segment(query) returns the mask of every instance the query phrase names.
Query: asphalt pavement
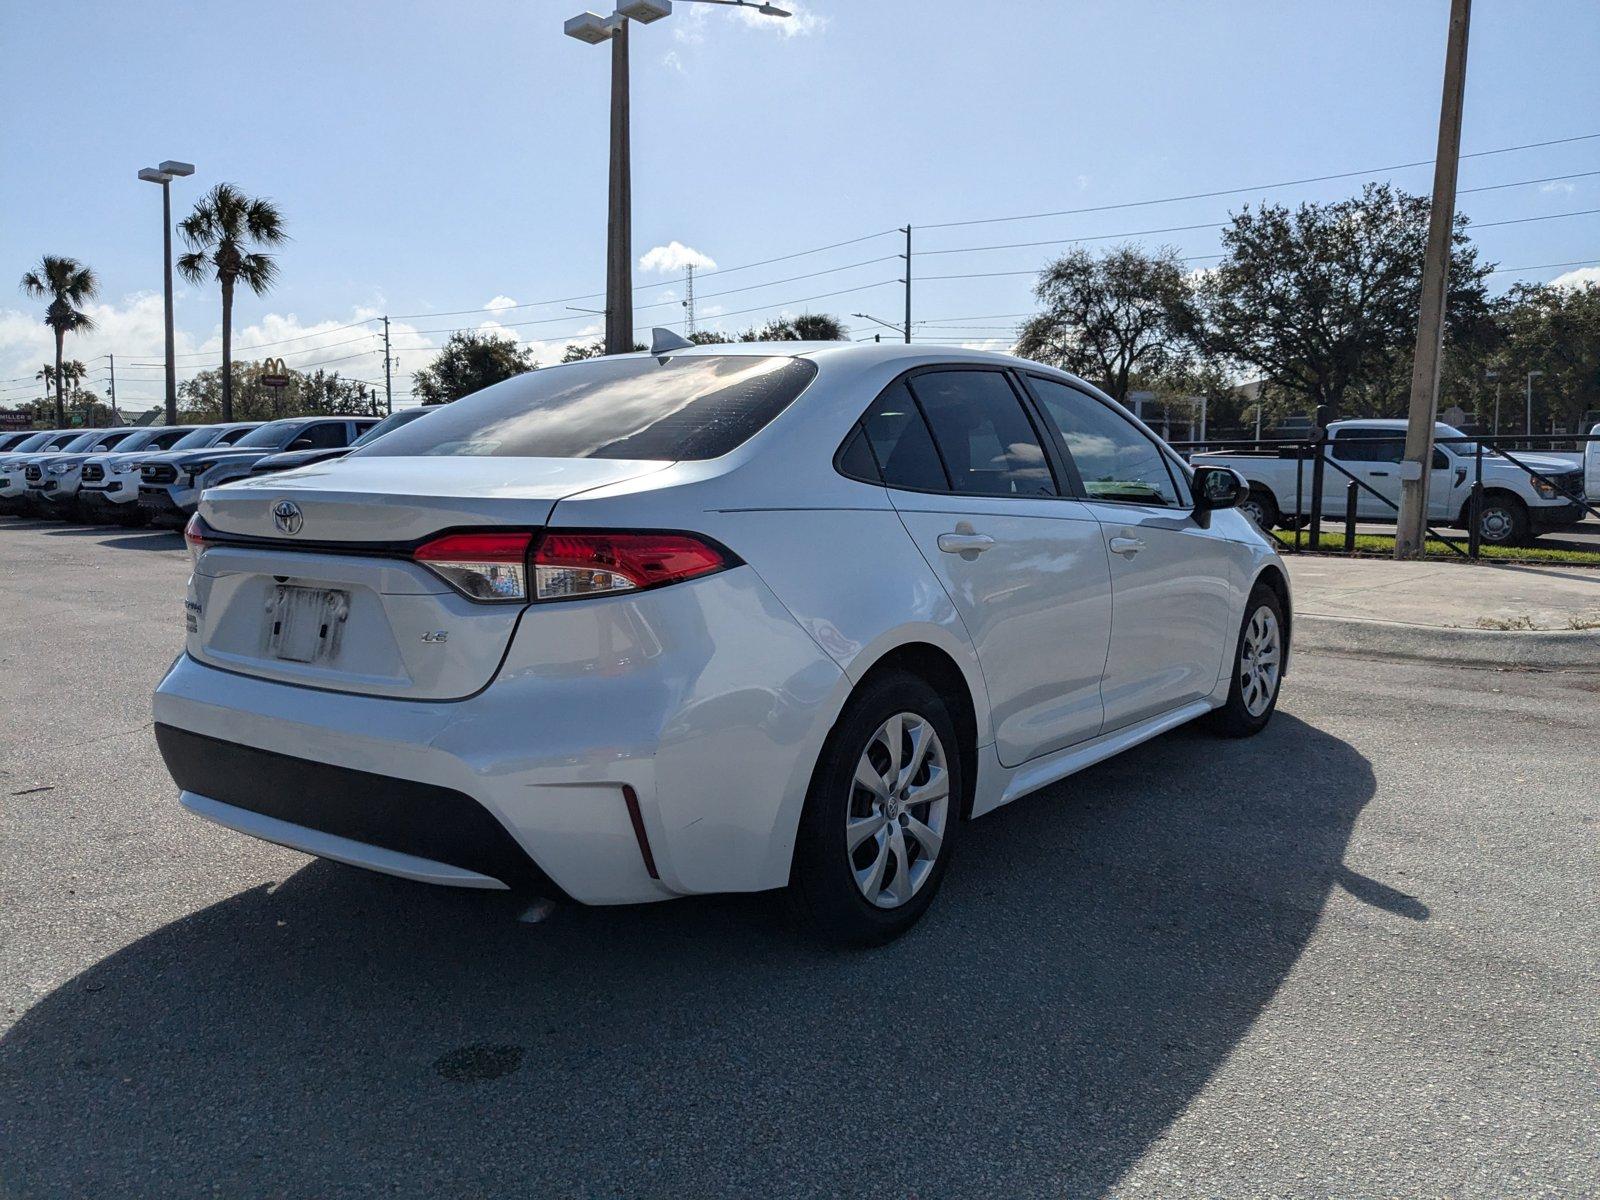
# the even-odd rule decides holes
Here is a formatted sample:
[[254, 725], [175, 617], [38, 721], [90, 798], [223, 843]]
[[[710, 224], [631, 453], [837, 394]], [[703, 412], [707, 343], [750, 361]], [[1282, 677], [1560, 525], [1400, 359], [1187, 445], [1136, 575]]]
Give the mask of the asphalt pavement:
[[0, 521], [0, 526], [0, 1196], [1010, 1197], [1015, 1196], [1591, 1196], [1599, 1193], [1599, 986], [1600, 674], [1481, 670], [1305, 653], [1293, 660], [1277, 719], [1261, 738], [1228, 742], [1185, 728], [965, 827], [939, 903], [913, 935], [872, 953], [827, 952], [797, 938], [771, 897], [721, 897], [626, 909], [564, 908], [530, 926], [506, 897], [433, 889], [314, 860], [204, 824], [179, 809], [150, 735], [149, 694], [180, 645], [186, 556], [176, 535]]

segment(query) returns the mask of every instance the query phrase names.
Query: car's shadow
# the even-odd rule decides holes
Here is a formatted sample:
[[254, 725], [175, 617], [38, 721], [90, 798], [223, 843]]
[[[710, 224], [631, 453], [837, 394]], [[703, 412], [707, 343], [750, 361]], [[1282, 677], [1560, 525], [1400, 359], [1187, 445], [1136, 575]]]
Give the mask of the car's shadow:
[[1281, 714], [1265, 736], [1239, 743], [1182, 730], [967, 827], [943, 894], [918, 930], [884, 950], [843, 954], [810, 946], [778, 920], [772, 898], [722, 898], [629, 909], [560, 909], [543, 925], [518, 924], [506, 898], [436, 890], [320, 863], [192, 914], [107, 957], [38, 1002], [0, 1043], [0, 1191], [9, 1194], [324, 1194], [669, 1196], [1102, 1194], [1195, 1097], [1260, 1014], [1309, 940], [1334, 885], [1410, 920], [1427, 918], [1422, 902], [1343, 867], [1344, 847], [1375, 782], [1367, 760], [1339, 739]]
[[40, 526], [47, 535], [53, 537], [95, 539], [108, 548], [170, 551], [184, 549], [182, 531], [174, 529], [157, 527], [138, 527], [107, 525], [61, 525], [57, 523], [46, 524], [41, 521]]

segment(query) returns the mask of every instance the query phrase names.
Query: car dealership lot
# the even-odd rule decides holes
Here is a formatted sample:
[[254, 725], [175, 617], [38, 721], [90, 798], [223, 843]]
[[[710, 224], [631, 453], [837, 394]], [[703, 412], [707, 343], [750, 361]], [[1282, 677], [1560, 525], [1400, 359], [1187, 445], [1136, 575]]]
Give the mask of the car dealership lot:
[[871, 953], [824, 952], [794, 938], [770, 898], [719, 898], [628, 909], [562, 909], [542, 925], [522, 925], [506, 898], [435, 890], [323, 863], [200, 823], [179, 809], [149, 731], [149, 694], [181, 642], [186, 556], [178, 536], [5, 520], [0, 532], [0, 1066], [0, 1194], [1027, 1195], [1031, 1194], [1587, 1195], [1596, 1192], [1596, 835], [1600, 676], [1462, 670], [1307, 655], [1292, 662], [1278, 721], [1257, 739], [1230, 743], [1184, 729], [984, 819], [959, 849], [941, 902], [906, 939]]

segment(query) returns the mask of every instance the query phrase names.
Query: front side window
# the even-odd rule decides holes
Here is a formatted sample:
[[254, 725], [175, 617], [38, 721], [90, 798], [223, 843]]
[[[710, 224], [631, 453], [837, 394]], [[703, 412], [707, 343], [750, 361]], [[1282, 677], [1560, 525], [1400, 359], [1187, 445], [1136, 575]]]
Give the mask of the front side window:
[[1030, 382], [1048, 419], [1055, 424], [1081, 476], [1087, 499], [1175, 507], [1181, 503], [1165, 456], [1153, 441], [1127, 419], [1096, 399], [1058, 381], [1031, 375]]
[[817, 373], [814, 364], [783, 356], [684, 355], [661, 358], [604, 358], [528, 372], [431, 411], [427, 420], [404, 426], [353, 452], [355, 456], [459, 456], [632, 459], [664, 461], [705, 460], [728, 454], [765, 426], [794, 400]]
[[908, 384], [928, 423], [952, 490], [959, 493], [996, 496], [1052, 496], [1058, 494], [1044, 450], [1015, 391], [1002, 373], [994, 371], [952, 370], [923, 372], [911, 377]]

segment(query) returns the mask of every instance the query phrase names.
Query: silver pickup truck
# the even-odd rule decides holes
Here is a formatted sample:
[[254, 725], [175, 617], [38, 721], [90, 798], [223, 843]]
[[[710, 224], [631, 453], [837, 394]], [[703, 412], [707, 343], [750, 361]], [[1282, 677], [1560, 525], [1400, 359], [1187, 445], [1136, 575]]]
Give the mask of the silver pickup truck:
[[[1549, 479], [1548, 483], [1486, 448], [1483, 454], [1484, 493], [1479, 532], [1484, 544], [1517, 545], [1549, 530], [1568, 528], [1584, 519], [1584, 471], [1570, 460], [1546, 454], [1516, 452], [1515, 458]], [[1364, 523], [1395, 523], [1400, 495], [1400, 467], [1407, 422], [1396, 419], [1360, 419], [1331, 423], [1323, 485], [1322, 514], [1327, 520], [1344, 520], [1351, 475], [1366, 485], [1358, 490], [1356, 517]], [[1240, 452], [1213, 452], [1193, 455], [1193, 464], [1232, 467], [1250, 483], [1250, 496], [1239, 505], [1264, 529], [1294, 526], [1311, 513], [1314, 463], [1311, 448]], [[1450, 443], [1435, 447], [1429, 490], [1429, 520], [1434, 526], [1467, 529], [1476, 460], [1472, 443]], [[1459, 438], [1466, 436], [1450, 425], [1436, 424], [1436, 438]]]

